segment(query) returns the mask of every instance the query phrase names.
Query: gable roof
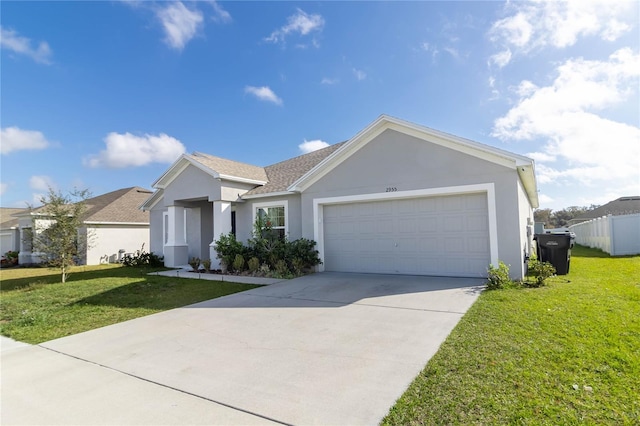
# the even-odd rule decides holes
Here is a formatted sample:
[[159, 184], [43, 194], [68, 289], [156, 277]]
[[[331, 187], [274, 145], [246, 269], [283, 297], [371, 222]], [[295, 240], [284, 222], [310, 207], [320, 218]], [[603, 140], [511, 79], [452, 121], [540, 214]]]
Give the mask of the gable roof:
[[[153, 192], [140, 187], [129, 187], [110, 192], [102, 195], [85, 200], [86, 209], [84, 222], [91, 224], [114, 224], [119, 223], [142, 224], [149, 224], [149, 213], [140, 210], [139, 207]], [[46, 206], [42, 206], [31, 210], [25, 210], [16, 216], [35, 215], [39, 215], [46, 216]]]
[[85, 223], [149, 223], [149, 213], [137, 209], [153, 192], [139, 187], [131, 187], [118, 190], [96, 197], [86, 200], [87, 209]]
[[192, 154], [184, 154], [177, 159], [161, 177], [154, 182], [152, 186], [157, 189], [164, 189], [183, 171], [191, 164], [216, 179], [223, 179], [259, 185], [267, 184], [267, 176], [263, 167], [256, 166], [202, 153], [196, 152]]
[[323, 160], [342, 146], [346, 142], [341, 142], [300, 156], [265, 167], [268, 182], [264, 186], [259, 186], [247, 192], [241, 198], [249, 198], [260, 195], [287, 191], [288, 187]]
[[640, 196], [627, 196], [625, 197], [621, 197], [606, 204], [589, 211], [571, 220], [572, 223], [585, 221], [604, 216], [611, 215], [615, 216], [640, 213]]
[[383, 132], [389, 129], [412, 136], [470, 155], [515, 169], [519, 176], [532, 206], [536, 209], [539, 205], [535, 176], [534, 161], [530, 158], [439, 131], [385, 115], [381, 115], [372, 123], [290, 185], [287, 189], [292, 192], [302, 192]]
[[8, 229], [17, 227], [19, 223], [18, 218], [13, 216], [24, 212], [28, 210], [27, 208], [0, 208], [0, 229]]

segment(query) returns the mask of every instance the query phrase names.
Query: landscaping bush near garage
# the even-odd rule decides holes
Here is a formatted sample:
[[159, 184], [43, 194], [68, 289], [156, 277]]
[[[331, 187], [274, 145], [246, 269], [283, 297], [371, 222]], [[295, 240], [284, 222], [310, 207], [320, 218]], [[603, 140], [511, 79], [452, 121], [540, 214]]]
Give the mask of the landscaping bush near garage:
[[302, 275], [311, 271], [317, 265], [321, 263], [318, 252], [315, 248], [316, 242], [304, 238], [291, 241], [284, 237], [280, 237], [268, 230], [251, 239], [247, 245], [242, 244], [230, 233], [219, 238], [214, 247], [227, 272], [279, 278], [288, 278]]
[[0, 314], [0, 334], [22, 341], [34, 344], [186, 305], [258, 287], [254, 285], [192, 279], [147, 275], [156, 268], [129, 268], [117, 265], [72, 267], [67, 283], [60, 283], [59, 272], [48, 268], [14, 268], [0, 271], [0, 295], [2, 306]]
[[383, 424], [403, 425], [438, 424], [640, 424], [640, 400], [638, 396], [640, 369], [640, 256], [614, 258], [600, 251], [577, 246], [572, 251], [572, 268], [568, 275], [548, 278], [546, 286], [536, 288], [516, 287], [484, 292], [384, 419]]

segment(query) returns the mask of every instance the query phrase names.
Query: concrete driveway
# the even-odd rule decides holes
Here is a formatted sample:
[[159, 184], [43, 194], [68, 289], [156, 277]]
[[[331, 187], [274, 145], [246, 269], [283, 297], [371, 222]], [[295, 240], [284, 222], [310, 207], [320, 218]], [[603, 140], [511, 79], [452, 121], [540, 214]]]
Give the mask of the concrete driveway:
[[472, 279], [321, 273], [271, 285], [48, 342], [35, 346], [15, 346], [2, 351], [2, 424], [339, 424], [377, 424], [423, 367], [478, 296], [484, 280]]

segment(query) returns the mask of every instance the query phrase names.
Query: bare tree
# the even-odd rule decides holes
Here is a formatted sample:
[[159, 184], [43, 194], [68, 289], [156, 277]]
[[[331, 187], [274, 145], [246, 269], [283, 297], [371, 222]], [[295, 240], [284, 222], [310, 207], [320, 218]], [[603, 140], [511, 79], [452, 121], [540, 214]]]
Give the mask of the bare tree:
[[40, 200], [43, 205], [42, 209], [38, 211], [39, 215], [38, 222], [33, 224], [32, 241], [34, 251], [39, 252], [47, 264], [52, 267], [59, 268], [61, 272], [61, 282], [65, 283], [69, 274], [70, 267], [76, 264], [78, 257], [85, 253], [90, 242], [88, 236], [79, 236], [79, 231], [83, 224], [87, 206], [85, 202], [90, 195], [88, 190], [75, 190], [67, 195], [49, 188], [49, 193]]

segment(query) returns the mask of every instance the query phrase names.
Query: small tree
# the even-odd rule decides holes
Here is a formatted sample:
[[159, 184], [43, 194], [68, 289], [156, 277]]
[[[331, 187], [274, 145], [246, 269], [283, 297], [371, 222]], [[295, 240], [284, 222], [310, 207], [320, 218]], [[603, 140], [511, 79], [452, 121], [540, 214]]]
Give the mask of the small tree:
[[33, 247], [34, 251], [39, 252], [48, 266], [61, 269], [61, 282], [65, 283], [69, 273], [69, 268], [74, 265], [79, 254], [84, 253], [90, 242], [90, 234], [79, 238], [79, 231], [83, 224], [87, 207], [85, 202], [90, 195], [89, 190], [75, 190], [66, 196], [50, 187], [48, 194], [39, 201], [44, 205], [40, 212], [44, 220], [44, 226], [34, 227], [32, 234]]

